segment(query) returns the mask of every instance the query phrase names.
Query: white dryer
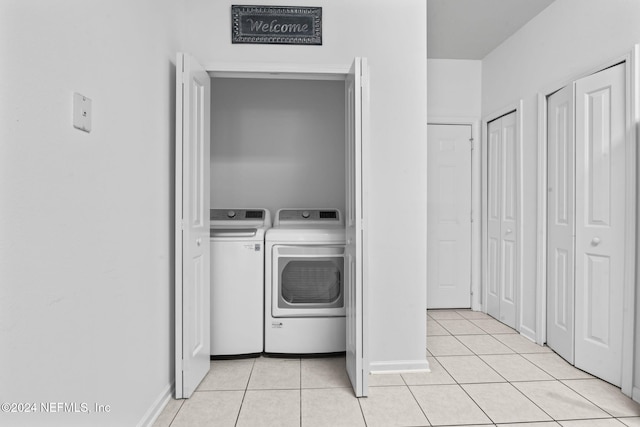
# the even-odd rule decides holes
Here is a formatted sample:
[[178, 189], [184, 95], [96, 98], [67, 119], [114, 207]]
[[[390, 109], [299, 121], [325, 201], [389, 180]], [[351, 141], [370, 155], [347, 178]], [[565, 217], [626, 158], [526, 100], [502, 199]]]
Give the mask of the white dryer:
[[265, 334], [265, 353], [298, 354], [345, 352], [346, 346], [346, 332], [344, 291], [345, 227], [341, 212], [336, 209], [280, 209], [277, 213], [273, 227], [265, 234]]
[[264, 247], [265, 232], [271, 225], [271, 218], [268, 209], [210, 209], [211, 276], [211, 356], [249, 355], [262, 353], [263, 349]]

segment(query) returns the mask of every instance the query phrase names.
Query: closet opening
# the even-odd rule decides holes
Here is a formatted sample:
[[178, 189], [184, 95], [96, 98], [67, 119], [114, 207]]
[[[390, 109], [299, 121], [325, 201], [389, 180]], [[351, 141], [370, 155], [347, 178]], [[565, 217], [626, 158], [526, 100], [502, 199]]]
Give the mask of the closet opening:
[[[206, 242], [221, 234], [209, 229], [212, 218], [236, 220], [239, 212], [250, 219], [273, 217], [274, 227], [265, 231], [264, 243], [251, 242], [250, 250], [264, 250], [264, 279], [251, 294], [253, 299], [263, 301], [265, 322], [256, 326], [264, 332], [264, 345], [268, 339], [267, 328], [285, 329], [284, 322], [297, 325], [286, 328], [288, 338], [299, 327], [315, 326], [303, 336], [315, 339], [313, 348], [281, 352], [306, 354], [345, 352], [345, 370], [357, 397], [367, 396], [366, 323], [364, 317], [366, 306], [364, 279], [366, 270], [364, 228], [366, 197], [364, 173], [368, 151], [368, 66], [365, 58], [355, 58], [351, 66], [338, 71], [333, 67], [319, 68], [319, 73], [302, 66], [289, 66], [285, 72], [258, 64], [239, 67], [245, 71], [208, 71], [187, 54], [179, 53], [177, 74], [176, 181], [176, 398], [188, 398], [209, 370], [212, 309], [210, 277], [213, 251]], [[281, 281], [268, 273], [277, 245], [268, 237], [279, 221], [279, 236], [296, 234], [298, 245], [316, 254], [305, 262], [296, 262], [295, 275], [310, 269], [309, 262], [321, 265], [332, 290], [342, 287], [341, 308], [327, 313], [318, 307], [325, 299], [314, 299], [317, 310], [302, 317], [289, 315], [277, 322], [266, 322], [267, 316], [282, 316], [281, 310], [274, 314], [267, 295]], [[342, 252], [316, 263], [318, 249], [327, 246], [301, 237], [315, 230], [317, 239], [335, 235], [319, 229], [332, 220], [335, 231], [342, 230], [342, 241], [331, 241], [330, 245], [342, 247]], [[343, 335], [339, 350], [328, 349], [314, 324], [335, 324], [340, 316], [340, 328], [332, 335]], [[283, 230], [282, 221], [303, 221], [306, 227]], [[325, 285], [325, 280], [316, 279], [304, 282]], [[264, 347], [246, 354], [259, 354], [268, 350]], [[238, 312], [247, 308], [235, 303]]]

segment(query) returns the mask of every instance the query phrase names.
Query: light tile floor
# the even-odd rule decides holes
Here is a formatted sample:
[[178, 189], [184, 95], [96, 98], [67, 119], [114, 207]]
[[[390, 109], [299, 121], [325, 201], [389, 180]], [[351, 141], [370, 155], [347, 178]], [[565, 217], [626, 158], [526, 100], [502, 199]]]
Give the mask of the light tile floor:
[[344, 367], [344, 357], [290, 359], [264, 358], [211, 362], [211, 370], [192, 397], [187, 400], [171, 400], [153, 426], [161, 427], [235, 426], [239, 427], [274, 426], [322, 427], [395, 426], [488, 426], [548, 427], [553, 426], [576, 427], [640, 427], [640, 405], [623, 395], [620, 390], [571, 366], [548, 348], [538, 346], [504, 325], [484, 314], [467, 310], [429, 310], [427, 318], [427, 355], [431, 368], [431, 373], [418, 373], [370, 375], [369, 397], [358, 399], [354, 397]]

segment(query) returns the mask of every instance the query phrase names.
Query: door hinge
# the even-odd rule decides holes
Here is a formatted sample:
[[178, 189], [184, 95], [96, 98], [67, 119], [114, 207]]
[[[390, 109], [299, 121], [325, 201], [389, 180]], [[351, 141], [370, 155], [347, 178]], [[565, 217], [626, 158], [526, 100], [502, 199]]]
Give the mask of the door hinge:
[[472, 138], [469, 139], [471, 149], [473, 152], [474, 148], [474, 139]]

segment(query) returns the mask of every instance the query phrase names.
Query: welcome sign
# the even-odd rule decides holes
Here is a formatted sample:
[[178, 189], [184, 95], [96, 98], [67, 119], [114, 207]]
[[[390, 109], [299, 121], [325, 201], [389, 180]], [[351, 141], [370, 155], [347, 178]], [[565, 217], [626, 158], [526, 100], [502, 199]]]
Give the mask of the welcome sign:
[[232, 5], [232, 43], [275, 44], [322, 45], [322, 7], [270, 6], [260, 6]]

